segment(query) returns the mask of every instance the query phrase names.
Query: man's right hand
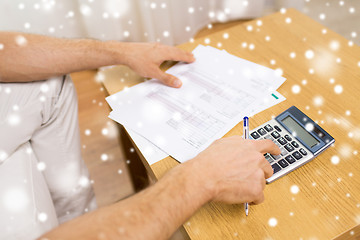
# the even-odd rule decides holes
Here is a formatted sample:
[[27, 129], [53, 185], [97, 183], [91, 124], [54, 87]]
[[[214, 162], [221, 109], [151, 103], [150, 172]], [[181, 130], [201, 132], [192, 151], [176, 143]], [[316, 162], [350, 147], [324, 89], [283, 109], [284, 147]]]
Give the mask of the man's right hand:
[[242, 203], [246, 202], [258, 204], [264, 201], [264, 196], [263, 191], [265, 187], [266, 181], [273, 173], [272, 167], [264, 157], [264, 153], [270, 153], [276, 155], [280, 154], [280, 149], [270, 140], [244, 140], [238, 136], [234, 136], [217, 140], [205, 150], [192, 160], [189, 161], [198, 177], [203, 183], [205, 188], [209, 190], [212, 200], [231, 204], [236, 203]]
[[280, 150], [271, 140], [244, 140], [239, 136], [219, 139], [193, 159], [175, 167], [161, 178], [156, 184], [128, 198], [110, 206], [104, 207], [75, 219], [62, 225], [43, 236], [49, 239], [97, 239], [101, 236], [107, 239], [168, 239], [176, 229], [188, 219], [198, 209], [210, 200], [228, 203], [239, 203], [248, 202], [257, 204], [264, 200], [263, 190], [265, 186], [265, 179], [273, 174], [272, 168], [262, 155], [266, 153], [279, 154]]

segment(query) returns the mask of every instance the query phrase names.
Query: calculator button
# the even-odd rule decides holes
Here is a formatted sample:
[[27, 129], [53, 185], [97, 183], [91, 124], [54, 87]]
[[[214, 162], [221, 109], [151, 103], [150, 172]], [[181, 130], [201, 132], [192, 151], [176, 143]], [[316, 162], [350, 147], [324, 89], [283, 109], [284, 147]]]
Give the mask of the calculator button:
[[273, 127], [279, 132], [283, 131], [276, 125]]
[[284, 146], [287, 151], [290, 152], [294, 150], [294, 147], [290, 144], [289, 143]]
[[288, 166], [289, 164], [283, 159], [281, 160], [280, 161], [279, 159], [278, 164], [280, 164], [281, 167], [284, 168]]
[[296, 152], [292, 153], [292, 156], [296, 158], [298, 160], [302, 158], [302, 156], [298, 151], [294, 151]]
[[286, 161], [291, 164], [295, 162], [296, 160], [290, 155], [289, 155], [285, 157]]
[[279, 155], [272, 155], [271, 153], [271, 156], [276, 160], [278, 160], [283, 156]]
[[291, 143], [293, 147], [294, 146], [296, 148], [300, 147], [299, 146], [299, 145], [296, 141], [292, 141]]
[[273, 170], [274, 174], [281, 170], [281, 167], [276, 163], [272, 165]]
[[276, 139], [280, 137], [280, 134], [277, 132], [275, 131], [271, 133], [271, 136], [275, 138]]
[[283, 146], [275, 140], [273, 140], [273, 141], [279, 148]]
[[270, 164], [274, 162], [274, 159], [268, 154], [263, 155], [265, 156], [265, 158]]
[[254, 132], [250, 134], [253, 138], [253, 139], [257, 139], [261, 136], [256, 132]]
[[265, 139], [269, 139], [272, 140], [273, 138], [269, 135], [264, 136]]
[[281, 151], [281, 155], [284, 156], [288, 154], [288, 153], [285, 149], [281, 147], [280, 149]]
[[299, 149], [299, 150], [301, 154], [305, 156], [306, 154], [307, 156], [307, 152], [302, 148]]
[[288, 142], [282, 137], [281, 136], [278, 140], [278, 142], [282, 145], [284, 145]]
[[267, 132], [269, 132], [273, 130], [273, 129], [270, 124], [268, 124], [263, 128], [265, 128]]
[[291, 141], [293, 139], [288, 135], [286, 135], [284, 136], [286, 140]]
[[265, 135], [267, 132], [262, 128], [258, 129], [257, 132], [261, 135]]

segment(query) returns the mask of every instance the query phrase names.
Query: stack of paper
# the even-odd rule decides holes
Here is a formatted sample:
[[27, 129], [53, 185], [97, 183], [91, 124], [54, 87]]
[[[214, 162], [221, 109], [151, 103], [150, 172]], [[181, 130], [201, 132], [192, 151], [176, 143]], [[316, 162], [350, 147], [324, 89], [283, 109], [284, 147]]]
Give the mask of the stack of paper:
[[[275, 90], [286, 80], [273, 70], [237, 57], [212, 47], [199, 45], [193, 52], [197, 61], [190, 64], [178, 63], [167, 71], [181, 79], [183, 83], [182, 87], [178, 89], [165, 86], [155, 79], [139, 84], [110, 96], [106, 99], [113, 110], [109, 117], [123, 125], [128, 129], [135, 142], [150, 164], [169, 155], [181, 162], [191, 159], [207, 147], [215, 140], [221, 137], [242, 120], [244, 116], [251, 116], [286, 99]], [[155, 155], [156, 159], [148, 155]]]

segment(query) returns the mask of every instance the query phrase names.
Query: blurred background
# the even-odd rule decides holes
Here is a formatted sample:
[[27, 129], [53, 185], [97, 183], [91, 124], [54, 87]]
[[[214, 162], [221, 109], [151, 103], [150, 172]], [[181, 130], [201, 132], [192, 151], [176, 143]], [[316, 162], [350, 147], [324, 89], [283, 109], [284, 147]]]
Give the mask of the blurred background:
[[0, 30], [14, 30], [44, 34], [60, 37], [87, 37], [105, 40], [115, 39], [123, 41], [159, 41], [165, 44], [178, 44], [188, 41], [198, 31], [209, 23], [218, 22], [226, 22], [238, 19], [249, 19], [259, 17], [269, 12], [275, 11], [283, 7], [294, 7], [300, 10], [304, 8], [304, 0], [184, 0], [108, 0], [64, 0], [60, 1], [52, 0], [1, 0], [0, 25]]
[[[58, 37], [73, 38], [89, 38], [105, 40], [160, 42], [164, 44], [177, 45], [244, 22], [273, 13], [284, 8], [295, 8], [305, 14], [348, 39], [350, 44], [360, 44], [360, 0], [224, 0], [71, 0], [0, 0], [0, 31], [15, 31], [40, 34]], [[80, 123], [83, 157], [89, 168], [94, 183], [94, 187], [98, 202], [100, 206], [112, 203], [132, 194], [136, 189], [133, 183], [129, 168], [131, 161], [129, 154], [133, 153], [134, 149], [125, 147], [119, 135], [123, 130], [116, 124], [107, 118], [110, 110], [104, 99], [107, 95], [104, 85], [104, 80], [119, 81], [125, 86], [134, 78], [138, 77], [125, 67], [112, 67], [81, 72], [72, 74], [79, 96], [79, 119]]]

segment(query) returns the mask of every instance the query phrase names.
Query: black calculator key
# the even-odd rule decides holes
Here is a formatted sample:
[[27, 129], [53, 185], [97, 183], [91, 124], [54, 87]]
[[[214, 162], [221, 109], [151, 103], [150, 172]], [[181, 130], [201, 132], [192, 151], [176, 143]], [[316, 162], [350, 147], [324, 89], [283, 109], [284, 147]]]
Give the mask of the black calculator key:
[[296, 158], [298, 160], [302, 158], [302, 156], [298, 151], [294, 151], [296, 152], [292, 153], [292, 156]]
[[256, 132], [254, 132], [249, 135], [251, 135], [253, 139], [257, 139], [261, 136]]
[[280, 137], [280, 134], [277, 132], [275, 131], [271, 133], [271, 136], [275, 138], [276, 139]]
[[305, 156], [306, 154], [307, 156], [307, 152], [302, 148], [299, 149], [299, 150], [301, 154]]
[[281, 167], [284, 168], [288, 166], [289, 164], [283, 159], [282, 159], [278, 161], [278, 165], [279, 163]]
[[291, 141], [293, 139], [288, 135], [286, 135], [284, 136], [286, 140]]
[[296, 160], [290, 155], [289, 155], [285, 157], [286, 161], [291, 164], [295, 162]]
[[276, 163], [272, 165], [273, 171], [274, 174], [281, 170], [281, 167]]
[[265, 135], [267, 132], [262, 128], [258, 129], [257, 132], [261, 135]]
[[293, 147], [294, 146], [296, 148], [300, 147], [299, 146], [299, 145], [296, 141], [292, 141], [291, 143]]
[[290, 144], [289, 143], [284, 146], [287, 151], [290, 152], [294, 150], [294, 147]]
[[280, 128], [276, 125], [273, 127], [279, 132], [283, 131], [280, 129], [282, 128]]
[[284, 145], [288, 142], [282, 137], [281, 136], [278, 140], [278, 142], [282, 145]]
[[267, 129], [265, 130], [269, 132], [271, 131], [273, 130], [273, 129], [270, 124], [268, 124], [263, 128]]

